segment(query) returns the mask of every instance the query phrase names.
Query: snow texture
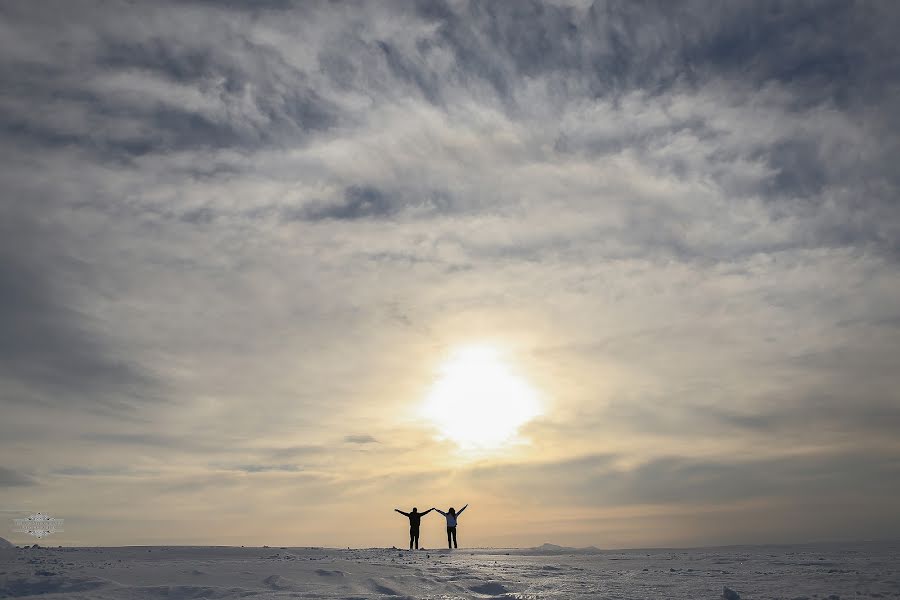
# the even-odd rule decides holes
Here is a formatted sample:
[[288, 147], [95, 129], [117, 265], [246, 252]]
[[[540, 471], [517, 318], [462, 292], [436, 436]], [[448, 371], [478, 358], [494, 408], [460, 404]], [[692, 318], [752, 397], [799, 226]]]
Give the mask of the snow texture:
[[486, 549], [403, 551], [392, 549], [256, 548], [212, 547], [17, 548], [0, 549], [0, 598], [45, 598], [140, 599], [323, 598], [327, 599], [400, 598], [450, 599], [473, 598], [717, 599], [831, 600], [900, 597], [900, 542], [837, 545], [733, 547], [678, 550], [626, 550], [571, 549], [549, 544], [533, 549]]

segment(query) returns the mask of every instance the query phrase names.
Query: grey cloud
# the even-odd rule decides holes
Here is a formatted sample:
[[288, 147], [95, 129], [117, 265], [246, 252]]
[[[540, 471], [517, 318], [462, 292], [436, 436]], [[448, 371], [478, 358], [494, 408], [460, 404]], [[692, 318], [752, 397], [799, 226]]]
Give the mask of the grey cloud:
[[[596, 97], [639, 87], [659, 92], [681, 82], [696, 84], [717, 73], [751, 79], [756, 85], [771, 80], [792, 84], [816, 101], [815, 94], [860, 95], [859, 82], [875, 85], [873, 74], [896, 65], [896, 43], [878, 23], [884, 19], [896, 23], [896, 10], [884, 6], [862, 11], [852, 2], [786, 4], [775, 2], [724, 5], [712, 2], [665, 3], [593, 2], [585, 11], [571, 6], [526, 1], [513, 3], [472, 2], [458, 5], [447, 2], [420, 2], [418, 8], [423, 17], [439, 25], [440, 40], [452, 50], [461, 68], [471, 75], [484, 77], [501, 95], [507, 95], [513, 76], [550, 76], [563, 93], [579, 92]], [[872, 33], [865, 44], [854, 43], [863, 35]]]
[[128, 475], [136, 473], [131, 468], [119, 466], [101, 467], [73, 466], [63, 466], [50, 471], [50, 475], [58, 475], [74, 477], [94, 477], [98, 476], [113, 477]]
[[160, 455], [171, 453], [205, 457], [218, 455], [229, 456], [242, 456], [224, 464], [230, 469], [237, 463], [242, 468], [247, 467], [271, 465], [280, 466], [294, 464], [290, 461], [308, 460], [326, 453], [326, 448], [322, 446], [297, 446], [278, 448], [242, 444], [240, 439], [229, 442], [218, 436], [201, 435], [195, 432], [183, 433], [158, 431], [152, 424], [143, 423], [143, 427], [122, 427], [120, 431], [89, 431], [80, 433], [78, 439], [121, 448], [126, 452], [131, 452], [134, 447], [144, 447]]
[[[151, 482], [153, 492], [157, 491], [164, 495], [182, 499], [189, 497], [203, 501], [203, 497], [213, 493], [223, 493], [232, 494], [232, 490], [243, 489], [242, 498], [247, 496], [248, 477], [261, 473], [238, 470], [232, 470], [183, 477], [160, 479]], [[295, 490], [290, 490], [292, 501], [302, 498], [304, 503], [330, 503], [345, 489], [352, 486], [347, 483], [336, 481], [331, 478], [313, 473], [287, 471], [282, 479], [286, 485], [295, 486]], [[251, 506], [245, 506], [240, 512], [252, 510]], [[265, 491], [265, 488], [257, 488], [258, 491]], [[270, 473], [277, 473], [280, 471], [270, 471]]]
[[269, 449], [263, 449], [261, 452], [272, 461], [290, 460], [295, 460], [325, 454], [330, 450], [323, 446], [292, 446], [292, 447]]
[[348, 443], [357, 444], [365, 444], [376, 443], [379, 441], [372, 436], [367, 434], [360, 434], [358, 435], [351, 435], [345, 436], [344, 441]]
[[[773, 83], [788, 91], [785, 108], [793, 116], [809, 109], [833, 110], [837, 107], [852, 111], [875, 103], [884, 114], [893, 112], [889, 80], [874, 75], [897, 63], [898, 45], [878, 21], [898, 21], [896, 9], [861, 11], [851, 2], [835, 2], [827, 6], [766, 3], [727, 6], [711, 3], [596, 3], [582, 16], [572, 8], [525, 2], [505, 5], [469, 3], [459, 10], [448, 5], [422, 7], [424, 16], [441, 24], [441, 38], [454, 52], [461, 67], [475, 73], [487, 63], [501, 65], [502, 79], [512, 79], [513, 74], [553, 78], [556, 73], [576, 74], [575, 81], [589, 80], [588, 89], [563, 89], [553, 98], [556, 109], [576, 97], [620, 98], [634, 90], [644, 90], [655, 100], [664, 101], [664, 92], [698, 89], [710, 81], [739, 77], [750, 93]], [[828, 183], [846, 187], [849, 177], [862, 186], [873, 178], [892, 181], [891, 169], [881, 166], [876, 174], [860, 164], [852, 144], [843, 147], [839, 161], [856, 164], [856, 174], [836, 162], [838, 157], [821, 155], [819, 132], [785, 132], [784, 138], [755, 147], [751, 140], [741, 152], [767, 163], [775, 176], [760, 182], [759, 192], [780, 196], [820, 197]], [[871, 227], [847, 229], [839, 236], [814, 226], [809, 237], [824, 245], [850, 246], [869, 242], [893, 256], [893, 248], [876, 224], [883, 219], [871, 215]], [[672, 120], [657, 137], [614, 141], [593, 140], [590, 145], [607, 153], [618, 148], [653, 145], [683, 124]], [[894, 223], [887, 198], [874, 196], [863, 202]], [[866, 140], [882, 150], [873, 152], [873, 166], [889, 153], [887, 136]], [[514, 99], [515, 93], [504, 85], [493, 86]], [[665, 226], [661, 215], [650, 223], [654, 227]], [[838, 221], [849, 221], [853, 216], [842, 211]], [[677, 157], [663, 167], [678, 168]], [[672, 246], [675, 257], [685, 252]], [[854, 43], [863, 36], [868, 44]], [[691, 127], [706, 127], [701, 120]], [[715, 116], [698, 114], [700, 120]], [[496, 84], [496, 75], [487, 77]]]
[[818, 155], [816, 144], [811, 140], [789, 140], [778, 144], [767, 152], [766, 159], [777, 173], [768, 183], [772, 192], [786, 195], [807, 197], [820, 193], [827, 183], [828, 174], [825, 162]]
[[281, 472], [298, 472], [302, 470], [298, 465], [284, 464], [249, 464], [245, 465], [236, 465], [231, 467], [227, 467], [228, 470], [242, 471], [248, 473]]
[[280, 212], [284, 220], [331, 221], [384, 220], [401, 217], [421, 219], [435, 216], [442, 213], [461, 213], [461, 208], [455, 205], [450, 194], [436, 190], [395, 189], [386, 190], [370, 185], [351, 185], [346, 188], [340, 200], [329, 202], [316, 201], [302, 208], [287, 208]]
[[[677, 459], [660, 459], [642, 466], [633, 473], [613, 478], [610, 500], [621, 502], [643, 501], [652, 503], [716, 501], [731, 501], [762, 497], [779, 497], [806, 498], [831, 495], [835, 497], [845, 494], [871, 493], [877, 495], [897, 493], [898, 457], [856, 453], [858, 454], [790, 457], [744, 462], [708, 462]], [[604, 486], [610, 482], [601, 478]]]
[[[477, 469], [466, 476], [475, 484], [498, 490], [509, 486], [511, 494], [532, 496], [540, 503], [554, 503], [563, 498], [581, 505], [617, 506], [641, 504], [677, 504], [726, 503], [754, 499], [805, 499], [824, 496], [834, 498], [862, 493], [877, 496], [897, 493], [900, 470], [900, 456], [860, 453], [837, 453], [760, 459], [732, 458], [719, 461], [678, 457], [663, 457], [652, 459], [633, 468], [621, 468], [607, 455], [592, 456], [534, 466], [514, 465]], [[541, 481], [540, 490], [524, 482]]]
[[[548, 114], [530, 114], [517, 83], [524, 77], [545, 77], [550, 84], [567, 75], [580, 86], [557, 88], [534, 106], [558, 115], [577, 101], [608, 100], [615, 109], [629, 93], [640, 90], [661, 103], [671, 92], [697, 90], [707, 83], [739, 78], [749, 94], [773, 82], [786, 89], [784, 110], [795, 116], [811, 109], [853, 112], [864, 102], [868, 114], [891, 113], [890, 97], [874, 92], [891, 80], [876, 76], [888, 56], [896, 56], [896, 43], [881, 24], [897, 21], [896, 11], [877, 6], [867, 11], [855, 10], [851, 2], [835, 2], [827, 6], [767, 4], [723, 6], [713, 3], [596, 3], [586, 10], [529, 1], [503, 5], [474, 2], [463, 5], [435, 4], [359, 5], [360, 18], [334, 19], [320, 5], [291, 7], [325, 25], [318, 59], [326, 77], [333, 70], [343, 89], [366, 93], [379, 90], [375, 103], [394, 100], [389, 84], [379, 88], [380, 79], [420, 89], [423, 100], [444, 107], [456, 91], [488, 82], [511, 117], [543, 122]], [[227, 147], [251, 148], [297, 146], [309, 131], [327, 130], [338, 121], [358, 125], [361, 114], [339, 108], [312, 84], [318, 73], [294, 64], [276, 48], [241, 36], [242, 14], [220, 10], [205, 34], [185, 41], [176, 19], [172, 31], [128, 37], [110, 25], [117, 13], [102, 19], [95, 50], [72, 55], [98, 73], [128, 74], [120, 94], [99, 93], [51, 72], [31, 75], [25, 88], [9, 97], [21, 110], [8, 118], [8, 131], [43, 146], [80, 145], [123, 157], [162, 151]], [[774, 175], [743, 192], [827, 198], [827, 185], [848, 179], [847, 166], [836, 162], [859, 161], [847, 150], [838, 158], [821, 154], [816, 132], [787, 132], [779, 139], [728, 150], [709, 143], [724, 179], [732, 170], [730, 159], [758, 160], [767, 164]], [[384, 187], [347, 182], [342, 200], [313, 202], [286, 215], [309, 220], [351, 220], [396, 217], [407, 204], [396, 191]], [[863, 200], [869, 214], [848, 228], [810, 221], [805, 244], [850, 246], [869, 242], [893, 256], [887, 192]], [[686, 121], [674, 119], [649, 128], [639, 121], [632, 137], [582, 140], [592, 152], [654, 147], [674, 131], [694, 128], [702, 139], [715, 131], [707, 121], [716, 115], [701, 113]], [[105, 123], [123, 120], [122, 136], [106, 127], [80, 125], [61, 131], [52, 120], [32, 119], [23, 107], [47, 104], [50, 97], [70, 101]], [[417, 18], [438, 27], [432, 36], [412, 33], [410, 39], [379, 39], [359, 24], [366, 19]], [[857, 166], [856, 182], [894, 178], [886, 163], [869, 173], [890, 151], [888, 138], [871, 140], [873, 161]], [[167, 81], [177, 86], [170, 93], [199, 92], [197, 103], [138, 102], [141, 85], [164, 86], [149, 96], [165, 99]], [[677, 258], [710, 251], [687, 243], [680, 235], [658, 247]], [[47, 15], [16, 9], [11, 16], [38, 28]], [[434, 52], [453, 57], [451, 71], [435, 69]], [[667, 157], [658, 168], [684, 171], [681, 157]], [[640, 218], [652, 228], [666, 228], [666, 214]], [[832, 222], [847, 222], [851, 215], [838, 205]], [[373, 49], [385, 64], [371, 65]], [[78, 22], [102, 17], [90, 12]], [[383, 78], [366, 74], [384, 68]], [[250, 106], [242, 104], [251, 86]], [[615, 234], [627, 237], [633, 228]], [[186, 20], [200, 18], [188, 11]]]
[[[596, 426], [610, 426], [614, 423], [631, 431], [689, 439], [698, 435], [725, 439], [738, 435], [786, 436], [784, 440], [812, 440], [837, 433], [867, 435], [874, 438], [891, 438], [900, 426], [900, 408], [894, 395], [887, 391], [870, 392], [865, 395], [850, 393], [823, 391], [798, 392], [757, 399], [759, 403], [749, 408], [731, 408], [715, 405], [718, 392], [709, 393], [706, 403], [700, 404], [673, 398], [661, 403], [651, 402], [644, 406], [631, 402], [614, 402], [596, 421]], [[857, 385], [856, 376], [852, 375], [851, 385]]]
[[[754, 373], [765, 373], [765, 388], [752, 394], [753, 402], [735, 402], [737, 394], [734, 383], [722, 387], [723, 381], [715, 366], [701, 366], [677, 386], [644, 396], [612, 399], [586, 427], [622, 427], [633, 431], [689, 438], [698, 435], [726, 438], [746, 434], [778, 437], [784, 440], [810, 441], [839, 432], [889, 440], [900, 425], [900, 403], [890, 365], [893, 356], [887, 349], [896, 344], [897, 334], [893, 327], [883, 327], [879, 318], [873, 323], [855, 323], [853, 332], [844, 343], [834, 342], [828, 349], [793, 354], [789, 346], [755, 360], [753, 364], [743, 364], [751, 381]], [[644, 345], [636, 336], [631, 340], [617, 340], [613, 343]]]
[[162, 448], [176, 448], [192, 444], [193, 440], [166, 433], [154, 432], [92, 432], [81, 434], [82, 439], [95, 442], [127, 446], [146, 446]]
[[375, 187], [367, 186], [350, 186], [345, 190], [342, 202], [330, 205], [324, 204], [313, 205], [304, 211], [305, 218], [309, 220], [354, 220], [366, 218], [382, 218], [390, 216], [396, 213], [398, 208], [385, 193]]
[[182, 215], [182, 220], [188, 223], [196, 225], [209, 225], [215, 220], [216, 214], [210, 207], [202, 207], [200, 208], [194, 209], [187, 212]]
[[12, 469], [4, 467], [0, 467], [0, 487], [15, 487], [35, 485], [35, 480], [28, 475]]
[[[16, 91], [2, 96], [7, 106], [0, 128], [20, 144], [43, 146], [68, 145], [91, 151], [108, 160], [127, 159], [149, 153], [206, 148], [238, 147], [245, 148], [278, 143], [288, 134], [295, 142], [311, 132], [323, 130], [335, 123], [336, 109], [310, 86], [305, 75], [289, 65], [277, 51], [242, 38], [239, 27], [224, 18], [208, 22], [203, 35], [178, 38], [179, 20], [171, 20], [172, 30], [145, 31], [135, 19], [137, 14], [123, 15], [113, 6], [103, 10], [87, 10], [60, 26], [51, 37], [46, 13], [21, 11], [14, 17], [48, 36], [45, 40], [49, 45], [63, 44], [82, 27], [93, 20], [92, 43], [80, 45], [79, 52], [63, 54], [40, 65], [11, 61], [0, 65], [0, 78], [17, 80]], [[203, 17], [182, 8], [180, 17], [186, 22]]]
[[7, 385], [15, 385], [19, 393], [3, 395], [6, 401], [29, 401], [59, 405], [79, 404], [87, 408], [119, 410], [128, 407], [131, 402], [157, 400], [161, 389], [154, 377], [139, 366], [117, 357], [99, 334], [93, 332], [89, 321], [69, 305], [69, 289], [57, 284], [56, 279], [67, 272], [70, 277], [73, 273], [88, 277], [89, 271], [85, 265], [66, 257], [53, 267], [47, 250], [56, 248], [60, 240], [36, 225], [31, 218], [23, 217], [15, 212], [3, 211], [3, 224], [0, 228], [0, 376]]

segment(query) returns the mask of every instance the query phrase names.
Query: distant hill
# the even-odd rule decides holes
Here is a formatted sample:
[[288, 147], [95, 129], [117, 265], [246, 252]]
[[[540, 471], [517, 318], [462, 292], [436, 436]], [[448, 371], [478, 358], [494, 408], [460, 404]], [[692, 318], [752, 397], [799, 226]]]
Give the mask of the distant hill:
[[8, 549], [15, 548], [15, 545], [14, 545], [5, 539], [4, 538], [0, 538], [0, 549]]
[[566, 552], [570, 552], [576, 550], [575, 548], [571, 547], [567, 547], [549, 543], [545, 543], [540, 546], [533, 548], [533, 550], [543, 551]]

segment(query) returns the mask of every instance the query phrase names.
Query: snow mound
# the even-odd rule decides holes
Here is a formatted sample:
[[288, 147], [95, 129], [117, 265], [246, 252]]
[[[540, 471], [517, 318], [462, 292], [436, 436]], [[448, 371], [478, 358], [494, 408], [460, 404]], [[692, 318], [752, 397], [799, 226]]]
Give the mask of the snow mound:
[[478, 594], [496, 596], [507, 594], [509, 591], [504, 585], [494, 582], [485, 582], [485, 583], [474, 585], [468, 588], [469, 590]]
[[367, 586], [369, 590], [376, 592], [379, 594], [389, 596], [402, 596], [403, 594], [396, 589], [393, 588], [383, 582], [378, 581], [374, 579], [370, 579]]
[[75, 594], [93, 591], [116, 585], [112, 582], [105, 579], [94, 577], [48, 576], [37, 575], [33, 576], [8, 578], [4, 581], [0, 581], [0, 597], [13, 597], [49, 594]]
[[723, 590], [722, 598], [725, 600], [741, 600], [741, 596], [736, 592], [724, 585]]
[[280, 575], [274, 574], [264, 579], [263, 582], [271, 589], [279, 591], [294, 590], [298, 588], [297, 582]]

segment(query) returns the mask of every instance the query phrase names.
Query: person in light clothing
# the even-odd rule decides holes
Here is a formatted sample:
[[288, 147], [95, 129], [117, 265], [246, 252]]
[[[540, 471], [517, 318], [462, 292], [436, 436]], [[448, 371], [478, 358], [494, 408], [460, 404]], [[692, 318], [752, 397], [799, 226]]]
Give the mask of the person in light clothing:
[[445, 517], [447, 522], [447, 526], [448, 548], [458, 548], [457, 541], [457, 519], [468, 506], [466, 503], [457, 513], [453, 507], [449, 508], [448, 513], [435, 508], [434, 509]]

